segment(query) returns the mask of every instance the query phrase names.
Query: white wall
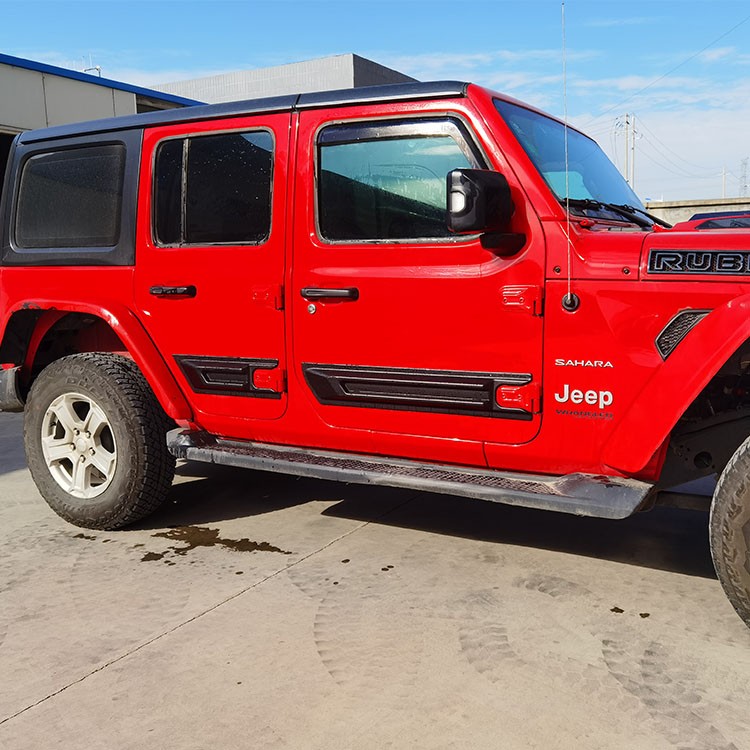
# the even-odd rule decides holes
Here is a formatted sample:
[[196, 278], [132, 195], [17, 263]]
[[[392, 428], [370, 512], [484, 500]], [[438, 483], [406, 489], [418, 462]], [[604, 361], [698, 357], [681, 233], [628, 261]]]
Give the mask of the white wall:
[[132, 113], [136, 113], [136, 99], [135, 94], [99, 85], [8, 65], [0, 64], [0, 129], [23, 130]]
[[647, 210], [657, 216], [672, 224], [690, 219], [691, 216], [698, 213], [725, 212], [733, 211], [742, 212], [750, 211], [750, 198], [730, 198], [725, 199], [715, 199], [680, 201], [653, 201], [645, 203]]
[[414, 80], [399, 72], [351, 53], [261, 69], [240, 71], [194, 79], [156, 85], [154, 89], [168, 93], [211, 103], [225, 102], [264, 97], [351, 88], [357, 86], [401, 82]]

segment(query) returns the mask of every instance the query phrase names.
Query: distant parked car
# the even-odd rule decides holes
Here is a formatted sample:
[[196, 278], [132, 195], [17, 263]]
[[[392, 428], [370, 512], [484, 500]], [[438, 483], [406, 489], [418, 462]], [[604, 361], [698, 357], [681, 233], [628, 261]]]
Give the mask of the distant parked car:
[[672, 229], [681, 230], [735, 229], [750, 229], [750, 211], [744, 212], [727, 212], [695, 214], [689, 220], [675, 224]]

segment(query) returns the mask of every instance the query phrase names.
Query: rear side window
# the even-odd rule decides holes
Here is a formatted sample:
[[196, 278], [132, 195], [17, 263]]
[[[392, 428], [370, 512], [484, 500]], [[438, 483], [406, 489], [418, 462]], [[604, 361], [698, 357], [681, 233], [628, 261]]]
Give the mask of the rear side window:
[[157, 243], [164, 245], [261, 243], [270, 235], [273, 164], [273, 135], [266, 131], [244, 133], [230, 133], [170, 140], [160, 145], [156, 155], [154, 183], [154, 224]]
[[466, 136], [462, 125], [453, 119], [362, 123], [330, 126], [322, 130], [318, 138], [318, 225], [322, 238], [335, 241], [378, 240], [406, 240], [450, 237], [446, 222], [446, 176], [452, 169], [482, 166], [480, 157]]
[[15, 243], [20, 248], [79, 248], [112, 247], [118, 243], [120, 232], [123, 182], [125, 163], [125, 147], [121, 144], [77, 148], [34, 154], [23, 164], [19, 186], [15, 226]]

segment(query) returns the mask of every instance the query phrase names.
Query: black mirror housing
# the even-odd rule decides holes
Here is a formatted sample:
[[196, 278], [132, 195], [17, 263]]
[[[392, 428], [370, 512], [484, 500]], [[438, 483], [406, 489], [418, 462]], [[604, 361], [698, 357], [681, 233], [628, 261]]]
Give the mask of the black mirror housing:
[[459, 234], [508, 232], [509, 227], [514, 208], [507, 179], [501, 173], [489, 170], [471, 169], [456, 169], [447, 174], [447, 224], [450, 231]]

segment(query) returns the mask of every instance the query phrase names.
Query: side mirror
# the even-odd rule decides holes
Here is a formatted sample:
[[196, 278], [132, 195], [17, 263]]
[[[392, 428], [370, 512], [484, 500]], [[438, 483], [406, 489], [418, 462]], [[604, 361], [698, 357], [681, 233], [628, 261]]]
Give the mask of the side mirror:
[[447, 224], [450, 231], [459, 234], [507, 232], [514, 209], [507, 179], [499, 172], [475, 169], [456, 169], [447, 174]]

